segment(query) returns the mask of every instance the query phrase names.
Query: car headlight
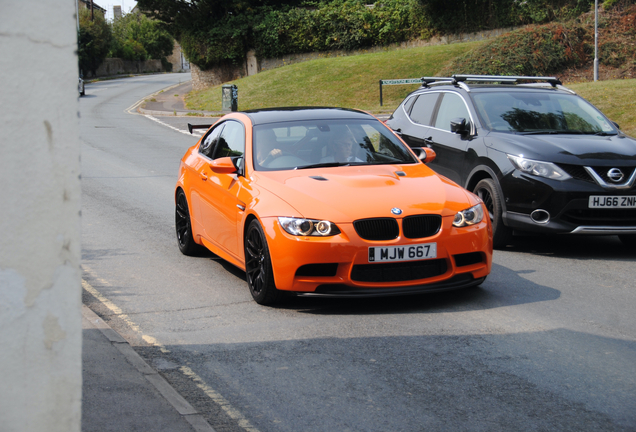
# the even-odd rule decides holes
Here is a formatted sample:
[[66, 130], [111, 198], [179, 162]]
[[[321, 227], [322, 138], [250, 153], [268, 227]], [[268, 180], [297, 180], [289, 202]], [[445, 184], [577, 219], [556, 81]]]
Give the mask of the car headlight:
[[340, 234], [340, 230], [332, 222], [300, 218], [280, 217], [277, 219], [286, 232], [292, 235], [301, 236], [332, 236]]
[[484, 216], [483, 208], [481, 204], [478, 204], [468, 209], [458, 212], [455, 216], [453, 222], [453, 226], [458, 227], [463, 227], [473, 225], [478, 223], [482, 221]]
[[514, 166], [519, 170], [525, 173], [556, 180], [565, 180], [571, 178], [569, 174], [568, 174], [556, 165], [552, 163], [532, 160], [526, 158], [522, 156], [507, 155]]

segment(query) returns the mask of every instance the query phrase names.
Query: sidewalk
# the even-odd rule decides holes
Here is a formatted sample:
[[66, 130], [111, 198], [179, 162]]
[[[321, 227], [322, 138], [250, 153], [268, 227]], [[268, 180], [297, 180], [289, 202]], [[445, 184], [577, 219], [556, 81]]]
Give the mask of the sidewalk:
[[114, 432], [131, 431], [174, 432], [214, 432], [214, 430], [198, 412], [160, 375], [145, 362], [122, 337], [111, 328], [89, 308], [83, 304], [82, 311], [83, 343], [82, 354], [83, 384], [82, 409], [82, 432]]
[[184, 102], [184, 96], [192, 90], [192, 80], [167, 88], [146, 97], [142, 103], [138, 106], [137, 111], [142, 114], [156, 116], [184, 116], [191, 115], [194, 119], [198, 115], [208, 117], [220, 117], [228, 113], [227, 112], [197, 111], [186, 109]]

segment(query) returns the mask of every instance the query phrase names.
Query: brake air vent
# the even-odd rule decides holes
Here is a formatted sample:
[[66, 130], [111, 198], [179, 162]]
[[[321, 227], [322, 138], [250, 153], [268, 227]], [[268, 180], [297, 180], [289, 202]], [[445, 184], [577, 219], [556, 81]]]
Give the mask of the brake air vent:
[[379, 241], [384, 240], [391, 240], [397, 238], [399, 234], [399, 229], [397, 221], [392, 218], [372, 218], [368, 219], [355, 220], [353, 224], [358, 235], [365, 240]]
[[404, 236], [411, 239], [429, 237], [438, 233], [441, 227], [441, 222], [442, 220], [440, 215], [416, 215], [414, 216], [408, 216], [404, 218], [402, 223], [403, 227]]

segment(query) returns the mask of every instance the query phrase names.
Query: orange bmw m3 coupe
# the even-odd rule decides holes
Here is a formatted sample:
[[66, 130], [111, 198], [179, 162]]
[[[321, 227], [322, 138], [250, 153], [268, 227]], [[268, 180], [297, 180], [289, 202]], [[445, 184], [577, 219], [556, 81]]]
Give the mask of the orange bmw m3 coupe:
[[276, 108], [230, 113], [211, 125], [192, 126], [208, 129], [199, 142], [188, 150], [181, 161], [175, 192], [175, 217], [178, 246], [184, 255], [198, 255], [204, 247], [246, 272], [247, 285], [255, 301], [264, 305], [275, 304], [286, 292], [298, 295], [359, 298], [366, 297], [415, 294], [465, 288], [480, 285], [490, 272], [492, 263], [492, 229], [486, 208], [479, 198], [424, 165], [436, 157], [429, 148], [410, 148], [392, 131], [374, 116], [361, 111], [338, 108]]

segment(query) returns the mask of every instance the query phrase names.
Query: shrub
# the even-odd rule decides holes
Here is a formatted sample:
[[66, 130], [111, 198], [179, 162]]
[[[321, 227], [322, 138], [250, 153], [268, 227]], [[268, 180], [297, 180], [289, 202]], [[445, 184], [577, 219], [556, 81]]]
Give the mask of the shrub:
[[568, 24], [553, 23], [514, 31], [485, 43], [478, 48], [456, 59], [439, 73], [443, 75], [458, 74], [520, 75], [537, 76], [547, 75], [563, 69], [585, 63], [593, 53], [593, 37], [584, 26], [572, 23]]

